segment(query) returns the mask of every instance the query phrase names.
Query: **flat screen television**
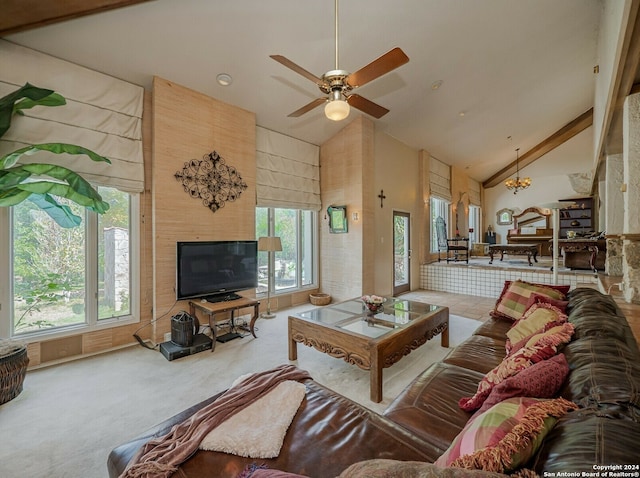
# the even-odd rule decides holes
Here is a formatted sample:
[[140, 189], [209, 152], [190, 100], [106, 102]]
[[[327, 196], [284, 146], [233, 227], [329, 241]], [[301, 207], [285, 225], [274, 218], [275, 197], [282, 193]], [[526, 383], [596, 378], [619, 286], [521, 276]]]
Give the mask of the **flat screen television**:
[[177, 242], [177, 263], [176, 294], [178, 300], [194, 298], [202, 298], [212, 301], [229, 299], [236, 297], [235, 292], [258, 287], [257, 249], [257, 241], [192, 241], [190, 242]]

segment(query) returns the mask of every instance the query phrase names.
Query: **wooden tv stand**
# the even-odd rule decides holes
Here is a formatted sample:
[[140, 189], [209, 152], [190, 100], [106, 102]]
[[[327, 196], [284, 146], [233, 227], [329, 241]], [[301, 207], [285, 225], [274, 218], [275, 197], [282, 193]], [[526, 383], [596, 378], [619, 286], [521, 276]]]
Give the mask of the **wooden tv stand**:
[[249, 331], [256, 339], [257, 337], [254, 330], [254, 326], [259, 314], [259, 300], [244, 297], [239, 299], [219, 302], [211, 302], [196, 300], [189, 301], [190, 311], [190, 315], [197, 316], [196, 312], [200, 312], [207, 316], [209, 326], [212, 332], [213, 340], [211, 351], [215, 350], [217, 336], [216, 331], [216, 314], [220, 314], [230, 312], [230, 319], [226, 318], [218, 320], [217, 322], [229, 321], [231, 326], [232, 331], [236, 329], [235, 322], [235, 312], [241, 309], [253, 307], [254, 311], [249, 326]]

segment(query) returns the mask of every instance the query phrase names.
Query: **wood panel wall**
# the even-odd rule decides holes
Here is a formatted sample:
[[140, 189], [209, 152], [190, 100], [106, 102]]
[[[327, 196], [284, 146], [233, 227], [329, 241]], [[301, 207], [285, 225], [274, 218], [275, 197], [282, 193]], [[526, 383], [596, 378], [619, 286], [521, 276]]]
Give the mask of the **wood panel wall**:
[[[153, 227], [154, 341], [163, 341], [163, 335], [170, 330], [170, 316], [181, 310], [188, 310], [188, 305], [185, 301], [176, 303], [175, 283], [176, 277], [176, 242], [188, 240], [255, 240], [256, 126], [255, 114], [160, 78], [156, 77], [153, 83], [153, 160], [152, 169]], [[201, 200], [190, 197], [174, 176], [177, 171], [182, 170], [184, 163], [193, 159], [198, 160], [214, 150], [224, 158], [226, 164], [235, 167], [248, 187], [236, 201], [227, 203], [215, 213], [203, 205]]]

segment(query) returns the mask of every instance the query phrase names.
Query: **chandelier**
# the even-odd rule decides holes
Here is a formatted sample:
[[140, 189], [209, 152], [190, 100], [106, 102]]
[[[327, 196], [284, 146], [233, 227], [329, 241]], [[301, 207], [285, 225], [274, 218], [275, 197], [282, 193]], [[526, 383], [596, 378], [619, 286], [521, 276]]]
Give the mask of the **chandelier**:
[[531, 178], [528, 177], [522, 178], [519, 177], [519, 147], [516, 150], [516, 177], [507, 179], [504, 184], [509, 190], [513, 189], [513, 193], [516, 194], [520, 190], [528, 188], [531, 184]]

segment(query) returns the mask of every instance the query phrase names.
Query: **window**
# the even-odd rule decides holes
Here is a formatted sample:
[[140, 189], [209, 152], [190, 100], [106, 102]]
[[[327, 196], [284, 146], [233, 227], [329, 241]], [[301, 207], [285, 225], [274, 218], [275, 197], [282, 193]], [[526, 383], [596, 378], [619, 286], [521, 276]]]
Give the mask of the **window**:
[[431, 197], [430, 201], [431, 219], [431, 230], [430, 251], [433, 253], [437, 253], [439, 249], [435, 224], [437, 218], [442, 217], [449, 228], [449, 202], [436, 197]]
[[469, 205], [469, 240], [471, 244], [475, 243], [482, 242], [480, 218], [481, 210], [480, 206]]
[[10, 305], [0, 310], [1, 335], [24, 337], [28, 336], [67, 333], [71, 330], [78, 333], [78, 328], [90, 329], [137, 320], [138, 265], [131, 259], [138, 256], [133, 248], [138, 242], [137, 220], [138, 215], [138, 196], [125, 193], [113, 188], [99, 187], [98, 191], [110, 205], [109, 211], [102, 216], [68, 203], [74, 212], [84, 218], [82, 224], [74, 228], [62, 228], [28, 200], [9, 209], [0, 219], [0, 226], [6, 226], [10, 233], [0, 240], [8, 242], [8, 247], [2, 247], [0, 263], [10, 265], [2, 268], [2, 281], [10, 286], [0, 291], [2, 303]]
[[[277, 236], [281, 238], [282, 250], [274, 253], [272, 267], [275, 279], [271, 293], [287, 292], [308, 287], [313, 287], [316, 282], [316, 262], [317, 250], [316, 213], [308, 210], [257, 207], [256, 212], [256, 237], [269, 236]], [[258, 252], [259, 285], [257, 293], [266, 293], [268, 285], [269, 257], [267, 252]]]

